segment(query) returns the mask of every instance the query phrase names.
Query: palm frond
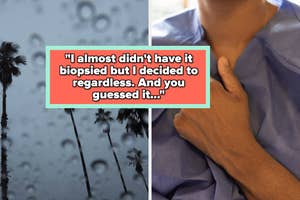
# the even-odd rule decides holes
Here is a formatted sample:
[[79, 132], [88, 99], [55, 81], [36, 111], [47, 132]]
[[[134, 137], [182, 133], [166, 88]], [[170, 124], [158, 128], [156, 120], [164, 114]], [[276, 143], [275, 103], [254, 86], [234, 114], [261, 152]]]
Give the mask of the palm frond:
[[19, 56], [21, 55], [17, 56], [14, 58], [14, 61], [17, 65], [20, 64], [26, 65], [27, 61], [26, 62], [26, 57], [24, 56]]
[[2, 42], [0, 49], [0, 52], [5, 55], [12, 55], [18, 52], [19, 47], [20, 46], [14, 43], [10, 42], [3, 41], [5, 42]]
[[124, 120], [128, 119], [131, 114], [132, 113], [133, 113], [135, 109], [119, 109], [117, 117], [117, 120], [122, 123], [123, 123]]
[[18, 67], [17, 67], [13, 65], [10, 67], [10, 73], [15, 76], [19, 76], [21, 73], [21, 72]]
[[143, 169], [142, 165], [143, 161], [142, 151], [139, 150], [135, 148], [134, 148], [128, 151], [127, 159], [129, 160], [129, 165], [133, 165], [135, 168], [135, 169], [138, 174], [142, 174], [143, 170]]
[[96, 114], [96, 118], [95, 123], [106, 123], [114, 120], [113, 119], [111, 116], [111, 112], [110, 111], [106, 111], [103, 109], [98, 109], [98, 112]]
[[118, 113], [117, 120], [122, 123], [123, 123], [123, 121], [127, 120], [126, 127], [127, 132], [131, 131], [137, 136], [145, 137], [144, 136], [144, 130], [147, 131], [148, 129], [148, 124], [144, 120], [145, 115], [149, 112], [148, 111], [147, 109], [120, 109]]
[[10, 42], [3, 42], [0, 46], [0, 82], [1, 82], [3, 86], [7, 87], [8, 86], [12, 83], [12, 77], [15, 76], [19, 76], [21, 73], [18, 67], [19, 63], [25, 65], [26, 63], [26, 58], [23, 56], [19, 55], [15, 56], [18, 52], [19, 47], [17, 44]]

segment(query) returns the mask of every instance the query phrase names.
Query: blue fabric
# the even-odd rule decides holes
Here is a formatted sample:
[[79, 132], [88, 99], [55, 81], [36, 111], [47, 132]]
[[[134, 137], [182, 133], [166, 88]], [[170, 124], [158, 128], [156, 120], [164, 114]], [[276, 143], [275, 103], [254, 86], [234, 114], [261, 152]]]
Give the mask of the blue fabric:
[[[300, 179], [300, 7], [284, 0], [277, 13], [263, 29], [255, 35], [238, 60], [234, 70], [249, 96], [252, 129], [255, 136], [264, 149]], [[220, 167], [187, 142], [179, 137], [173, 125], [173, 116], [179, 110], [165, 109], [153, 109], [153, 120], [153, 200], [160, 200], [170, 199], [177, 200], [240, 200], [245, 199], [234, 180]], [[153, 25], [153, 45], [207, 45], [203, 38], [205, 33], [200, 23], [196, 10], [189, 10], [179, 14], [175, 15]], [[211, 76], [218, 79], [215, 55], [211, 55]]]

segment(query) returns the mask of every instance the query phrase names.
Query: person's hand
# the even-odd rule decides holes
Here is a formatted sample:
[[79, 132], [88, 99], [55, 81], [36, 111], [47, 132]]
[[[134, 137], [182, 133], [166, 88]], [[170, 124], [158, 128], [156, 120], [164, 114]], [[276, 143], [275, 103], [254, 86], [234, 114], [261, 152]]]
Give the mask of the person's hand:
[[174, 116], [174, 125], [181, 136], [202, 151], [216, 162], [222, 165], [232, 161], [230, 156], [237, 156], [243, 151], [242, 147], [248, 149], [256, 142], [252, 133], [250, 126], [248, 102], [248, 98], [246, 93], [235, 75], [226, 58], [223, 57], [218, 60], [218, 70], [223, 82], [224, 86], [219, 82], [211, 78], [211, 109], [181, 109], [181, 111]]

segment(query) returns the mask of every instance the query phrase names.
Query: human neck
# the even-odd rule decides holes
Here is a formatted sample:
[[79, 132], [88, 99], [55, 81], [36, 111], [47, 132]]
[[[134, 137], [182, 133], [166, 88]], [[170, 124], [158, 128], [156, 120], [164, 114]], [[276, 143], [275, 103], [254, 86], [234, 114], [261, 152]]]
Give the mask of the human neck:
[[212, 47], [213, 50], [217, 57], [223, 56], [227, 56], [232, 66], [234, 66], [236, 61], [248, 43], [259, 30], [264, 27], [275, 14], [277, 11], [277, 7], [270, 4], [264, 0], [199, 0], [200, 19], [203, 26], [206, 31], [206, 38]]

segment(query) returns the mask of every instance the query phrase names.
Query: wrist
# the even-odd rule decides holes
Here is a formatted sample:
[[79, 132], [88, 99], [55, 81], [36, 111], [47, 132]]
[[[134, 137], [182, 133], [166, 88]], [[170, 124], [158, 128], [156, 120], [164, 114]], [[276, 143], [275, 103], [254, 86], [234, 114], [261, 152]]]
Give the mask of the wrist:
[[[223, 161], [221, 164], [229, 174], [239, 182], [243, 184], [243, 183], [247, 183], [255, 180], [255, 176], [260, 176], [259, 174], [263, 173], [263, 168], [259, 167], [264, 166], [269, 157], [269, 156], [255, 139], [254, 137], [252, 138], [248, 138], [246, 142], [242, 143], [239, 143], [235, 149], [230, 151], [230, 150], [225, 152]], [[248, 133], [251, 134], [253, 133]]]

